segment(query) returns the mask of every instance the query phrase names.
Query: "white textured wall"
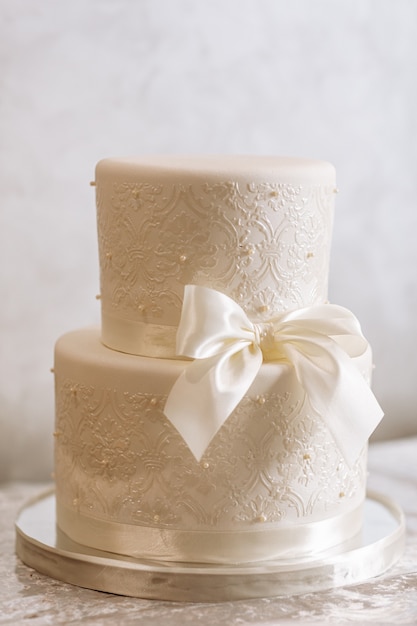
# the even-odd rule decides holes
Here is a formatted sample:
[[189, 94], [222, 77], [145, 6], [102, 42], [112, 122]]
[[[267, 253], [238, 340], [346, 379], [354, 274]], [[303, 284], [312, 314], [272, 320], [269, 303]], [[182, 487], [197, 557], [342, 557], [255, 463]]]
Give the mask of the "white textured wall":
[[376, 365], [374, 388], [388, 415], [376, 436], [417, 432], [417, 214], [416, 209], [417, 187], [417, 2], [413, 0], [136, 0], [0, 0], [0, 185], [1, 189], [0, 294], [0, 478], [46, 477], [52, 468], [53, 380], [50, 371], [54, 340], [62, 332], [99, 321], [94, 192], [89, 186], [96, 161], [105, 156], [180, 152], [259, 153], [316, 157], [332, 161], [337, 166], [339, 187], [331, 272], [330, 298], [356, 312], [374, 349]]

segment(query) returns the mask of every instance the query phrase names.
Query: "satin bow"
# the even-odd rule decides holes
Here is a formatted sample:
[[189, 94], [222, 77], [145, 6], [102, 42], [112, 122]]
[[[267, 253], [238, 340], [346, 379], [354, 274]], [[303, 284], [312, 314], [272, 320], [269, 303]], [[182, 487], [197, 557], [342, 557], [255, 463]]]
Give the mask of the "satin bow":
[[188, 284], [185, 288], [182, 313], [177, 335], [177, 354], [193, 359], [173, 385], [164, 409], [165, 414], [186, 442], [196, 459], [200, 460], [212, 439], [249, 389], [257, 375], [263, 361], [274, 361], [281, 365], [292, 366], [296, 377], [306, 393], [311, 406], [326, 423], [345, 459], [350, 466], [356, 459], [383, 415], [382, 411], [373, 393], [352, 359], [364, 353], [369, 346], [361, 333], [359, 322], [349, 310], [336, 305], [324, 304], [283, 313], [266, 323], [256, 324], [251, 322], [241, 307], [227, 296], [213, 289]]

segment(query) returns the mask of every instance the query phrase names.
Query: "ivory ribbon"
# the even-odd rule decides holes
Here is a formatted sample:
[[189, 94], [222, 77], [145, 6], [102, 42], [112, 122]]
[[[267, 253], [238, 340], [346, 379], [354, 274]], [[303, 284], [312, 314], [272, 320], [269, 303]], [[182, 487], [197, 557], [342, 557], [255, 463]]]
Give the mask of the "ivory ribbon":
[[102, 311], [102, 329], [101, 338], [104, 345], [111, 348], [125, 353], [157, 358], [176, 358], [176, 339], [177, 327], [132, 320], [121, 319], [106, 312]]
[[57, 519], [59, 528], [75, 542], [112, 553], [156, 560], [183, 562], [218, 563], [228, 564], [254, 562], [286, 557], [291, 558], [319, 555], [331, 550], [336, 552], [352, 548], [351, 541], [355, 541], [362, 527], [363, 509], [362, 504], [348, 512], [315, 522], [267, 525], [260, 523], [257, 529], [220, 531], [176, 529], [136, 525], [111, 521], [82, 514], [57, 501]]
[[353, 464], [384, 414], [368, 384], [351, 359], [365, 353], [369, 345], [361, 332], [359, 322], [351, 312], [337, 305], [324, 304], [283, 313], [266, 323], [253, 324], [238, 304], [224, 294], [206, 287], [186, 285], [182, 313], [177, 335], [177, 354], [193, 359], [173, 385], [164, 409], [165, 414], [184, 439], [197, 460], [201, 459], [210, 442], [251, 386], [264, 360], [292, 366], [299, 383], [304, 388], [312, 409], [320, 415], [330, 430], [347, 463]]

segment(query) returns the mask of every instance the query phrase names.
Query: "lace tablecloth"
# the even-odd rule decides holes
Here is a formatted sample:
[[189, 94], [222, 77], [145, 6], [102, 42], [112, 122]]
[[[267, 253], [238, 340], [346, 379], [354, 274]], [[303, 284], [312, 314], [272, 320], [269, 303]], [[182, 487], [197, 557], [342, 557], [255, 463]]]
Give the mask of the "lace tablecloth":
[[46, 625], [73, 624], [105, 625], [114, 624], [140, 624], [144, 626], [166, 623], [171, 626], [188, 624], [205, 626], [215, 624], [264, 626], [306, 624], [417, 624], [417, 437], [374, 444], [370, 447], [369, 462], [369, 487], [391, 497], [403, 507], [407, 522], [406, 552], [399, 563], [382, 576], [353, 586], [289, 597], [269, 598], [214, 604], [188, 604], [139, 599], [113, 595], [80, 588], [54, 580], [40, 574], [21, 563], [14, 553], [15, 534], [14, 521], [19, 510], [26, 501], [44, 489], [45, 485], [19, 483], [4, 484], [0, 488], [0, 624], [42, 626]]

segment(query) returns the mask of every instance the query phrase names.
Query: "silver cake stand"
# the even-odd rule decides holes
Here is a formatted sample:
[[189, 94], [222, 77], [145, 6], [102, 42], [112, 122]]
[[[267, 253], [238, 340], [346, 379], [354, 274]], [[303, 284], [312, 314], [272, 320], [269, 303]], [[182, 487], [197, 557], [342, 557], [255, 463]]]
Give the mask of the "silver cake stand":
[[184, 564], [135, 559], [89, 548], [73, 542], [56, 528], [54, 491], [50, 490], [29, 502], [21, 511], [16, 522], [16, 551], [21, 560], [30, 567], [53, 578], [82, 587], [126, 596], [173, 601], [204, 602], [218, 602], [263, 597], [292, 595], [329, 589], [361, 582], [382, 574], [398, 561], [404, 549], [405, 522], [403, 513], [399, 506], [386, 497], [369, 491], [365, 503], [363, 532], [356, 547], [341, 553], [312, 558], [272, 561], [251, 564], [222, 566], [218, 565]]

